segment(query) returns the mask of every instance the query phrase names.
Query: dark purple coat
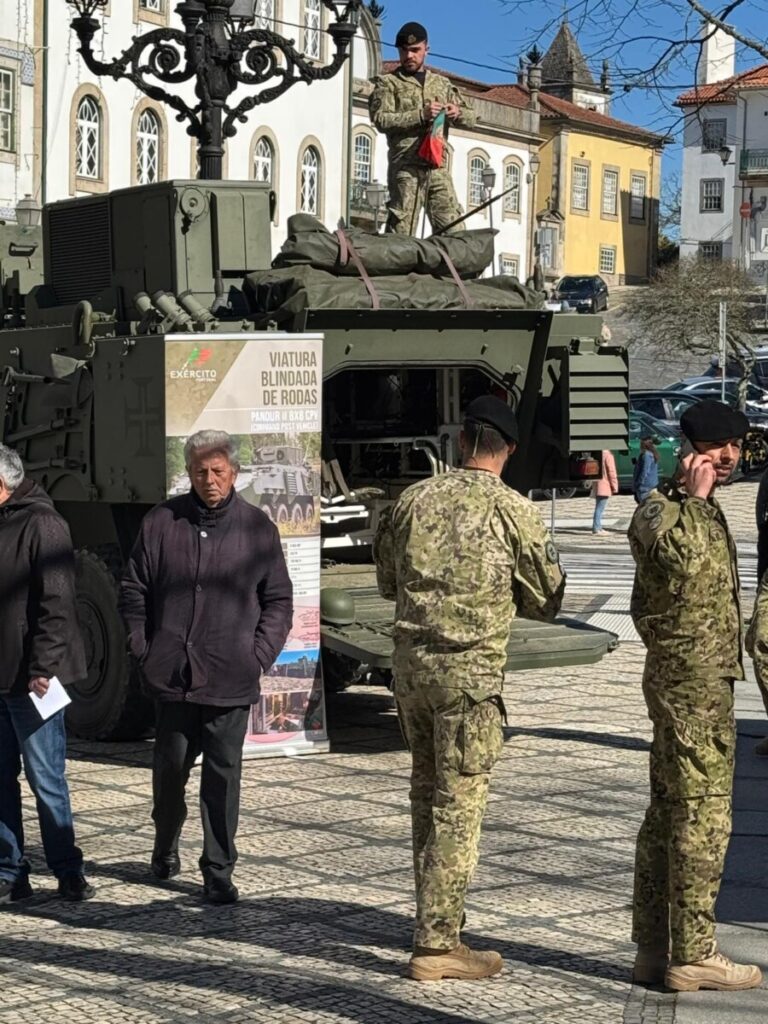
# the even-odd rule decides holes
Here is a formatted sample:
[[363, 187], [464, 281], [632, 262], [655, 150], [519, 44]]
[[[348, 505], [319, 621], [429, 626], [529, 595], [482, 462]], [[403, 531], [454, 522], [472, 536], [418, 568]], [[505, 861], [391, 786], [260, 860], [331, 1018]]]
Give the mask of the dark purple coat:
[[27, 693], [30, 678], [57, 676], [64, 685], [86, 678], [87, 672], [84, 650], [76, 614], [75, 583], [75, 566], [71, 537], [66, 523], [55, 509], [49, 496], [33, 480], [25, 479], [0, 508], [0, 694], [22, 695]]
[[234, 706], [256, 703], [260, 692], [259, 678], [273, 663], [284, 644], [292, 623], [292, 589], [277, 529], [264, 513], [233, 493], [223, 507], [208, 511], [190, 492], [155, 507], [143, 521], [121, 583], [121, 609], [128, 633], [130, 651], [138, 660], [151, 695], [162, 701], [181, 701], [220, 706]]

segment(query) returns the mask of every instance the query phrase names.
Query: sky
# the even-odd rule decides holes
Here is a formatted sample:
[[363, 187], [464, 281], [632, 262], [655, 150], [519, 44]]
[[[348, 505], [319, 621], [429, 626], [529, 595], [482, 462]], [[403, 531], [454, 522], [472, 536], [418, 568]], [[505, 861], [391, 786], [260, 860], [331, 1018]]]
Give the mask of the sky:
[[[677, 140], [665, 148], [662, 173], [668, 178], [680, 172], [680, 111], [672, 105], [677, 94], [694, 85], [697, 48], [689, 46], [671, 53], [655, 76], [647, 73], [664, 53], [670, 43], [696, 36], [700, 20], [685, 0], [567, 0], [563, 3], [544, 3], [539, 0], [412, 0], [381, 0], [385, 9], [382, 26], [382, 41], [392, 44], [399, 25], [408, 20], [419, 20], [430, 30], [431, 63], [479, 80], [500, 82], [514, 78], [518, 58], [536, 42], [541, 50], [547, 50], [564, 10], [597, 81], [603, 59], [609, 59], [614, 90], [611, 111], [613, 116], [664, 134], [672, 134]], [[744, 33], [765, 40], [768, 0], [741, 0], [744, 5], [732, 13], [730, 21]], [[760, 55], [744, 47], [737, 47], [738, 70], [765, 62]], [[397, 56], [393, 46], [384, 46], [384, 59]]]

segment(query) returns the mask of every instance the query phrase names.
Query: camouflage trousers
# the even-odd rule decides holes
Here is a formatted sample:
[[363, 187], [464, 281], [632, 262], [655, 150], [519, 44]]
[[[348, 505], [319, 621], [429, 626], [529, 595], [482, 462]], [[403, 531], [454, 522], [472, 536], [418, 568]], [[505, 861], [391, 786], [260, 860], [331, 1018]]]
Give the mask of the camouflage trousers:
[[487, 801], [491, 770], [503, 747], [501, 697], [478, 700], [466, 691], [436, 683], [421, 683], [397, 677], [395, 687], [397, 709], [403, 733], [412, 755], [411, 800], [414, 869], [417, 907], [413, 946], [447, 950], [458, 946], [466, 892], [477, 864], [482, 821]]
[[[414, 236], [419, 234], [421, 210], [425, 207], [433, 232], [442, 229], [461, 216], [463, 211], [457, 199], [450, 171], [446, 168], [425, 169], [419, 168], [400, 167], [390, 170], [388, 177], [389, 194], [387, 232]], [[466, 230], [463, 224], [455, 228], [456, 232]]]
[[755, 668], [755, 675], [759, 690], [765, 709], [767, 716], [768, 714], [768, 684], [761, 668], [756, 661], [754, 668]]
[[705, 715], [696, 715], [696, 701], [671, 704], [666, 691], [662, 702], [647, 680], [644, 687], [654, 730], [650, 759], [651, 799], [637, 840], [633, 920], [633, 940], [640, 945], [669, 950], [675, 963], [693, 962], [709, 956], [715, 948], [715, 904], [719, 891], [732, 824], [732, 790], [735, 750], [735, 729], [731, 680], [722, 679], [683, 683], [689, 694], [700, 688]]

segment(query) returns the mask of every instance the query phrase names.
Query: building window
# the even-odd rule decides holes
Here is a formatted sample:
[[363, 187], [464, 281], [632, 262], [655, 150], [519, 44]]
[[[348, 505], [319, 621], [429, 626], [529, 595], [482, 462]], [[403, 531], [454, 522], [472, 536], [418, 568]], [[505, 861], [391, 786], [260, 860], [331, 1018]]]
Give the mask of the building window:
[[320, 177], [321, 171], [319, 154], [313, 146], [308, 146], [304, 151], [301, 166], [300, 212], [319, 215], [320, 189]]
[[274, 0], [256, 0], [254, 12], [255, 18], [255, 28], [265, 30], [273, 30], [275, 21], [275, 4]]
[[139, 6], [141, 10], [147, 11], [160, 14], [164, 13], [165, 0], [139, 0]]
[[603, 174], [602, 207], [602, 213], [607, 216], [617, 216], [618, 210], [619, 172], [611, 169], [604, 169]]
[[364, 133], [357, 133], [354, 138], [354, 158], [353, 177], [356, 182], [371, 182], [372, 158], [372, 142], [370, 136]]
[[15, 151], [15, 73], [8, 69], [0, 69], [0, 151]]
[[600, 246], [599, 265], [599, 272], [611, 275], [615, 273], [616, 263], [616, 248], [611, 246]]
[[537, 234], [537, 241], [540, 265], [546, 270], [551, 270], [557, 265], [557, 249], [559, 242], [557, 227], [542, 227]]
[[515, 215], [520, 213], [520, 166], [515, 163], [507, 163], [504, 168], [504, 175], [503, 188], [506, 193], [504, 200], [503, 213]]
[[303, 9], [303, 51], [305, 56], [317, 60], [321, 58], [321, 0], [304, 0]]
[[97, 102], [92, 96], [84, 96], [77, 107], [75, 142], [76, 157], [75, 161], [76, 175], [80, 177], [96, 179], [101, 178], [101, 111]]
[[253, 159], [253, 177], [256, 182], [272, 184], [274, 173], [274, 152], [272, 144], [265, 136], [261, 136], [257, 141], [254, 148]]
[[501, 259], [501, 270], [502, 274], [517, 277], [519, 277], [519, 259], [516, 257], [502, 254]]
[[149, 184], [159, 180], [160, 155], [160, 125], [156, 114], [151, 109], [145, 109], [139, 118], [136, 131], [136, 181], [140, 184]]
[[646, 180], [645, 175], [632, 173], [631, 177], [630, 192], [630, 218], [636, 220], [645, 220], [646, 190]]
[[487, 161], [483, 156], [477, 155], [470, 158], [469, 165], [469, 207], [473, 208], [481, 205], [484, 200], [485, 193], [482, 178], [483, 171], [487, 165]]
[[727, 123], [725, 119], [705, 119], [703, 123], [702, 134], [702, 148], [703, 152], [718, 152], [726, 143], [726, 131]]
[[721, 212], [723, 209], [723, 199], [724, 179], [703, 179], [700, 184], [700, 212]]
[[589, 210], [589, 166], [581, 164], [573, 164], [572, 187], [572, 196], [571, 200], [573, 209], [585, 211]]
[[709, 259], [722, 260], [722, 242], [700, 242], [698, 248], [698, 256], [704, 259]]

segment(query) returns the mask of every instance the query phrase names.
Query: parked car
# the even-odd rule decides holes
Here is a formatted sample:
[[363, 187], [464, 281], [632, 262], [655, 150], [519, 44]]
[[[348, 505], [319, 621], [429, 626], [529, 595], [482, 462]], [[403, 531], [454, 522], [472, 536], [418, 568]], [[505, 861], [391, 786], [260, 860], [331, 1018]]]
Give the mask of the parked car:
[[657, 442], [655, 446], [659, 456], [659, 482], [673, 477], [676, 473], [681, 444], [681, 436], [678, 428], [671, 427], [666, 422], [657, 420], [650, 416], [640, 412], [630, 411], [629, 422], [629, 451], [614, 453], [620, 490], [631, 490], [635, 463], [640, 453], [640, 442], [643, 437], [653, 436]]
[[594, 313], [608, 309], [608, 288], [603, 279], [598, 275], [588, 276], [569, 276], [564, 277], [558, 282], [553, 296], [555, 300], [566, 301], [579, 312], [589, 312]]
[[[703, 397], [721, 399], [723, 379], [706, 375], [687, 378], [668, 386], [665, 390], [680, 392], [685, 391], [700, 395]], [[750, 407], [754, 407], [755, 411], [768, 409], [768, 392], [751, 381], [747, 381], [746, 388], [746, 394], [747, 412]], [[739, 378], [725, 378], [725, 389], [726, 401], [730, 404], [736, 404], [738, 397], [741, 382]]]
[[692, 405], [700, 401], [703, 396], [690, 391], [674, 391], [663, 389], [657, 390], [640, 390], [630, 392], [630, 411], [644, 413], [665, 424], [668, 428], [679, 427], [679, 420], [684, 411]]
[[[750, 381], [764, 390], [768, 390], [768, 345], [755, 346], [751, 353], [754, 360], [749, 377]], [[719, 378], [720, 372], [719, 357], [713, 357], [709, 366], [704, 372], [705, 376]], [[738, 377], [741, 372], [741, 366], [735, 359], [729, 359], [726, 363], [726, 371], [729, 377]]]

